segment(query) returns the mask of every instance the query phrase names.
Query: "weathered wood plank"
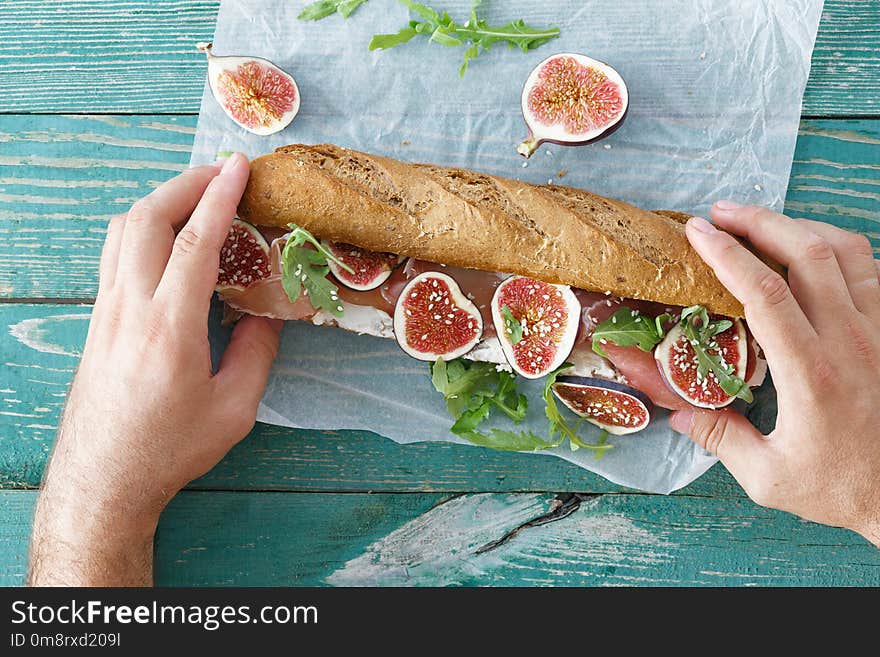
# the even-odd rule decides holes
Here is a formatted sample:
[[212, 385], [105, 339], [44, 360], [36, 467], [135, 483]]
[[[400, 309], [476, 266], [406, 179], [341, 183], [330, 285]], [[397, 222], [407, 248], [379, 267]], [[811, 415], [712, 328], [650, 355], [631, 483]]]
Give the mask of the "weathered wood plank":
[[96, 116], [6, 116], [0, 117], [0, 222], [0, 296], [87, 298], [95, 295], [97, 263], [107, 221], [112, 215], [126, 210], [132, 202], [187, 166], [194, 133], [195, 117], [136, 116], [132, 117]]
[[[447, 443], [427, 443], [404, 446], [369, 432], [300, 431], [260, 424], [215, 470], [193, 484], [193, 488], [256, 490], [324, 491], [519, 491], [574, 490], [586, 492], [620, 491], [621, 487], [552, 456], [518, 455]], [[89, 307], [47, 304], [4, 304], [0, 306], [0, 352], [3, 356], [0, 378], [0, 487], [32, 487], [38, 485], [55, 433], [67, 386], [75, 369], [87, 327]], [[689, 494], [743, 497], [743, 492], [722, 467], [718, 467], [683, 491]]]
[[[569, 517], [540, 527], [526, 529], [496, 549], [477, 555], [477, 549], [527, 520], [549, 511], [550, 494], [470, 494], [455, 498], [433, 494], [323, 494], [182, 492], [162, 517], [157, 539], [156, 572], [158, 584], [180, 586], [225, 585], [554, 585], [577, 586], [628, 585], [880, 585], [880, 551], [856, 535], [844, 530], [823, 527], [737, 500], [609, 495], [586, 501]], [[35, 491], [1, 491], [0, 500], [0, 585], [21, 584]]]
[[[0, 4], [0, 104], [0, 112], [72, 112], [197, 113], [204, 82], [205, 59], [194, 50], [195, 41], [211, 39], [218, 3], [212, 0], [56, 0], [50, 3], [39, 0], [12, 0]], [[826, 0], [803, 106], [804, 114], [825, 116], [880, 115], [880, 54], [875, 46], [880, 39], [880, 3], [876, 0]]]
[[[128, 116], [0, 116], [0, 244], [0, 296], [8, 298], [91, 298], [96, 292], [97, 264], [107, 219], [114, 214], [126, 210], [130, 203], [187, 165], [196, 117]], [[796, 214], [865, 230], [880, 250], [880, 122], [867, 120], [802, 122], [793, 165], [787, 209]]]

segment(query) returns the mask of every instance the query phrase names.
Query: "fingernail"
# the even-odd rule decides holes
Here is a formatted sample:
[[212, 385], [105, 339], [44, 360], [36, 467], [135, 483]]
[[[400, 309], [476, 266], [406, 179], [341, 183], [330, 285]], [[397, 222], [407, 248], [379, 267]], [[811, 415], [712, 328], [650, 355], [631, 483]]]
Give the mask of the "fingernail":
[[219, 168], [223, 166], [226, 162], [229, 159], [225, 157], [219, 157], [210, 165]]
[[690, 226], [697, 231], [708, 234], [716, 232], [716, 230], [714, 226], [704, 218], [694, 216], [689, 219], [688, 224]]
[[233, 153], [224, 163], [221, 169], [220, 174], [226, 174], [234, 170], [240, 161], [240, 155], [237, 153]]
[[684, 409], [682, 410], [675, 411], [669, 415], [669, 425], [676, 432], [689, 435], [694, 415], [694, 410]]
[[741, 205], [733, 201], [727, 200], [718, 200], [714, 205], [716, 209], [725, 212], [731, 212], [738, 209], [742, 207]]

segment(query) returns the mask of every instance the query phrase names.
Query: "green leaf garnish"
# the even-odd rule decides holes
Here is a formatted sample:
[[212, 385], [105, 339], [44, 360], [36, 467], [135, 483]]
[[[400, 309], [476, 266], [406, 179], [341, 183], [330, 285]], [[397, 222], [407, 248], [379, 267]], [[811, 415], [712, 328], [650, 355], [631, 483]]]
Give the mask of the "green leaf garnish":
[[558, 445], [557, 443], [545, 440], [531, 431], [513, 432], [494, 428], [487, 431], [470, 431], [458, 433], [459, 436], [476, 445], [504, 451], [535, 451], [549, 449]]
[[716, 346], [713, 346], [713, 337], [730, 328], [734, 324], [729, 320], [710, 320], [707, 310], [701, 306], [691, 306], [682, 311], [680, 322], [684, 333], [695, 353], [697, 360], [697, 382], [699, 383], [708, 376], [710, 371], [714, 374], [720, 387], [726, 394], [743, 399], [750, 404], [754, 399], [750, 388], [743, 379], [734, 374], [734, 366], [725, 362]]
[[361, 5], [368, 1], [366, 0], [319, 0], [306, 6], [297, 17], [299, 20], [310, 21], [315, 21], [320, 20], [337, 12], [345, 18], [347, 18]]
[[522, 340], [523, 329], [521, 324], [515, 317], [510, 309], [507, 305], [503, 305], [501, 309], [501, 313], [503, 320], [504, 330], [513, 346]]
[[601, 345], [610, 342], [622, 347], [637, 346], [644, 351], [651, 351], [665, 336], [664, 324], [672, 319], [671, 315], [664, 313], [653, 319], [627, 307], [622, 307], [610, 317], [596, 327], [592, 334], [592, 347], [595, 352], [604, 357], [608, 357]]
[[304, 287], [313, 307], [317, 310], [324, 310], [338, 318], [343, 316], [343, 307], [339, 299], [337, 286], [327, 278], [330, 270], [327, 262], [331, 261], [354, 275], [353, 270], [324, 247], [311, 233], [295, 224], [288, 224], [291, 232], [281, 253], [282, 271], [282, 286], [291, 302], [297, 301], [302, 293]]
[[559, 36], [559, 28], [553, 27], [538, 29], [530, 27], [521, 20], [516, 20], [500, 26], [490, 26], [486, 20], [478, 17], [476, 11], [482, 0], [474, 0], [469, 19], [462, 24], [458, 24], [446, 13], [440, 13], [425, 5], [409, 0], [398, 0], [420, 17], [422, 21], [413, 20], [397, 33], [375, 35], [369, 45], [369, 50], [386, 49], [406, 43], [419, 34], [428, 36], [429, 41], [452, 47], [468, 44], [459, 73], [462, 77], [467, 70], [469, 62], [498, 42], [505, 42], [511, 47], [517, 47], [524, 52], [534, 49]]
[[493, 409], [498, 409], [518, 424], [525, 416], [528, 406], [527, 397], [517, 392], [515, 375], [500, 370], [493, 364], [456, 359], [447, 363], [441, 358], [430, 365], [432, 384], [437, 391], [444, 395], [449, 413], [456, 420], [451, 428], [452, 433], [478, 445], [502, 450], [525, 451], [549, 449], [560, 445], [567, 437], [573, 449], [584, 448], [595, 451], [597, 456], [614, 446], [605, 443], [607, 435], [602, 436], [597, 444], [585, 443], [577, 432], [584, 419], [579, 420], [574, 426], [569, 425], [557, 407], [551, 388], [558, 374], [573, 365], [567, 363], [547, 377], [543, 394], [546, 414], [550, 422], [549, 440], [527, 430], [517, 432], [494, 428], [482, 431], [478, 428], [489, 418]]
[[529, 431], [515, 432], [494, 428], [485, 432], [477, 429], [490, 415], [493, 408], [501, 411], [516, 423], [520, 422], [526, 415], [528, 403], [526, 397], [517, 391], [515, 379], [512, 374], [498, 370], [493, 363], [472, 362], [458, 359], [449, 362], [439, 359], [431, 365], [431, 380], [436, 390], [445, 396], [448, 411], [456, 419], [451, 428], [452, 433], [475, 444], [501, 450], [520, 451], [547, 449], [558, 444], [546, 440]]
[[546, 377], [543, 393], [543, 399], [545, 403], [545, 413], [549, 422], [549, 433], [551, 440], [558, 436], [560, 441], [563, 437], [568, 438], [573, 447], [590, 449], [598, 453], [613, 448], [613, 445], [607, 444], [603, 438], [596, 444], [585, 443], [578, 434], [578, 429], [585, 419], [581, 418], [573, 426], [569, 424], [559, 409], [552, 391], [552, 386], [556, 381], [557, 377], [566, 370], [574, 366], [570, 363], [565, 363], [556, 370], [552, 372]]

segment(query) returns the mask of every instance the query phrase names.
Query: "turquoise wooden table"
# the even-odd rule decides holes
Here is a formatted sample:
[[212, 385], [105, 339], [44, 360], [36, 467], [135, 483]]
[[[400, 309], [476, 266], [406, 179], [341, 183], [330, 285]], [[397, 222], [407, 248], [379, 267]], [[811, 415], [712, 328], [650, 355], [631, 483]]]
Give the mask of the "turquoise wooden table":
[[[487, 585], [880, 585], [880, 552], [858, 536], [755, 506], [721, 465], [684, 490], [667, 497], [632, 493], [553, 457], [496, 453], [481, 448], [435, 443], [401, 446], [374, 434], [295, 431], [260, 424], [218, 467], [177, 496], [162, 518], [157, 539], [156, 574], [160, 585], [482, 584]], [[209, 0], [44, 1], [13, 0], [0, 3], [0, 414], [0, 584], [23, 583], [28, 536], [36, 493], [83, 340], [96, 287], [98, 257], [108, 218], [187, 165], [203, 86], [204, 60], [192, 43], [211, 38], [217, 3]], [[880, 0], [827, 0], [813, 60], [786, 206], [787, 212], [863, 230], [880, 253]], [[476, 554], [478, 548], [563, 503], [557, 520], [525, 529], [492, 550]]]

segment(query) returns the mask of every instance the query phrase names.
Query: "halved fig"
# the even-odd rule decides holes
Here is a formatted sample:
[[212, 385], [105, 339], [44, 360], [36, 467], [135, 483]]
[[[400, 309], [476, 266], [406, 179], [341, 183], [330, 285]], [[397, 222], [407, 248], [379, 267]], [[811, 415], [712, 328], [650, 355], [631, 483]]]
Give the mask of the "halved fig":
[[[519, 374], [530, 379], [540, 378], [559, 367], [569, 355], [576, 339], [581, 317], [580, 303], [568, 286], [547, 283], [523, 276], [513, 276], [502, 282], [497, 288], [492, 301], [492, 314], [494, 326], [509, 364]], [[514, 336], [509, 323], [512, 317], [519, 329]]]
[[243, 290], [258, 281], [269, 277], [270, 271], [269, 245], [256, 227], [239, 219], [235, 219], [220, 252], [218, 279], [215, 289], [221, 294], [233, 290]]
[[528, 138], [518, 146], [517, 151], [527, 158], [544, 142], [566, 145], [582, 145], [611, 134], [623, 121], [627, 112], [629, 99], [626, 85], [620, 74], [609, 65], [581, 54], [571, 53], [554, 54], [542, 62], [531, 72], [524, 85], [521, 101], [523, 115], [530, 132]]
[[589, 422], [616, 435], [622, 435], [634, 433], [643, 429], [649, 424], [653, 407], [651, 400], [639, 390], [630, 386], [606, 379], [568, 376], [560, 376], [550, 388], [556, 397], [572, 411]]
[[365, 291], [375, 289], [384, 283], [390, 276], [394, 269], [401, 261], [399, 256], [389, 253], [372, 252], [350, 244], [324, 241], [321, 243], [340, 260], [353, 269], [355, 273], [351, 274], [332, 261], [327, 261], [333, 276], [341, 283], [352, 290]]
[[403, 290], [396, 304], [393, 323], [395, 337], [398, 343], [407, 354], [419, 360], [432, 361], [441, 357], [448, 361], [462, 356], [471, 350], [481, 338], [483, 325], [479, 311], [461, 291], [454, 279], [443, 273], [433, 271], [422, 273], [411, 280]]
[[[728, 405], [736, 399], [722, 390], [714, 374], [710, 370], [706, 377], [698, 377], [696, 353], [678, 322], [655, 348], [654, 355], [660, 369], [672, 390], [691, 404], [704, 408], [717, 409]], [[732, 326], [712, 339], [716, 345], [710, 352], [720, 354], [724, 362], [734, 367], [733, 374], [745, 380], [748, 361], [748, 351], [745, 327], [741, 320], [733, 320]]]
[[256, 57], [230, 56], [217, 56], [213, 54], [211, 43], [198, 43], [195, 47], [207, 55], [209, 84], [213, 95], [229, 117], [243, 128], [257, 135], [271, 135], [287, 127], [298, 113], [300, 105], [300, 92], [293, 77], [268, 60]]

